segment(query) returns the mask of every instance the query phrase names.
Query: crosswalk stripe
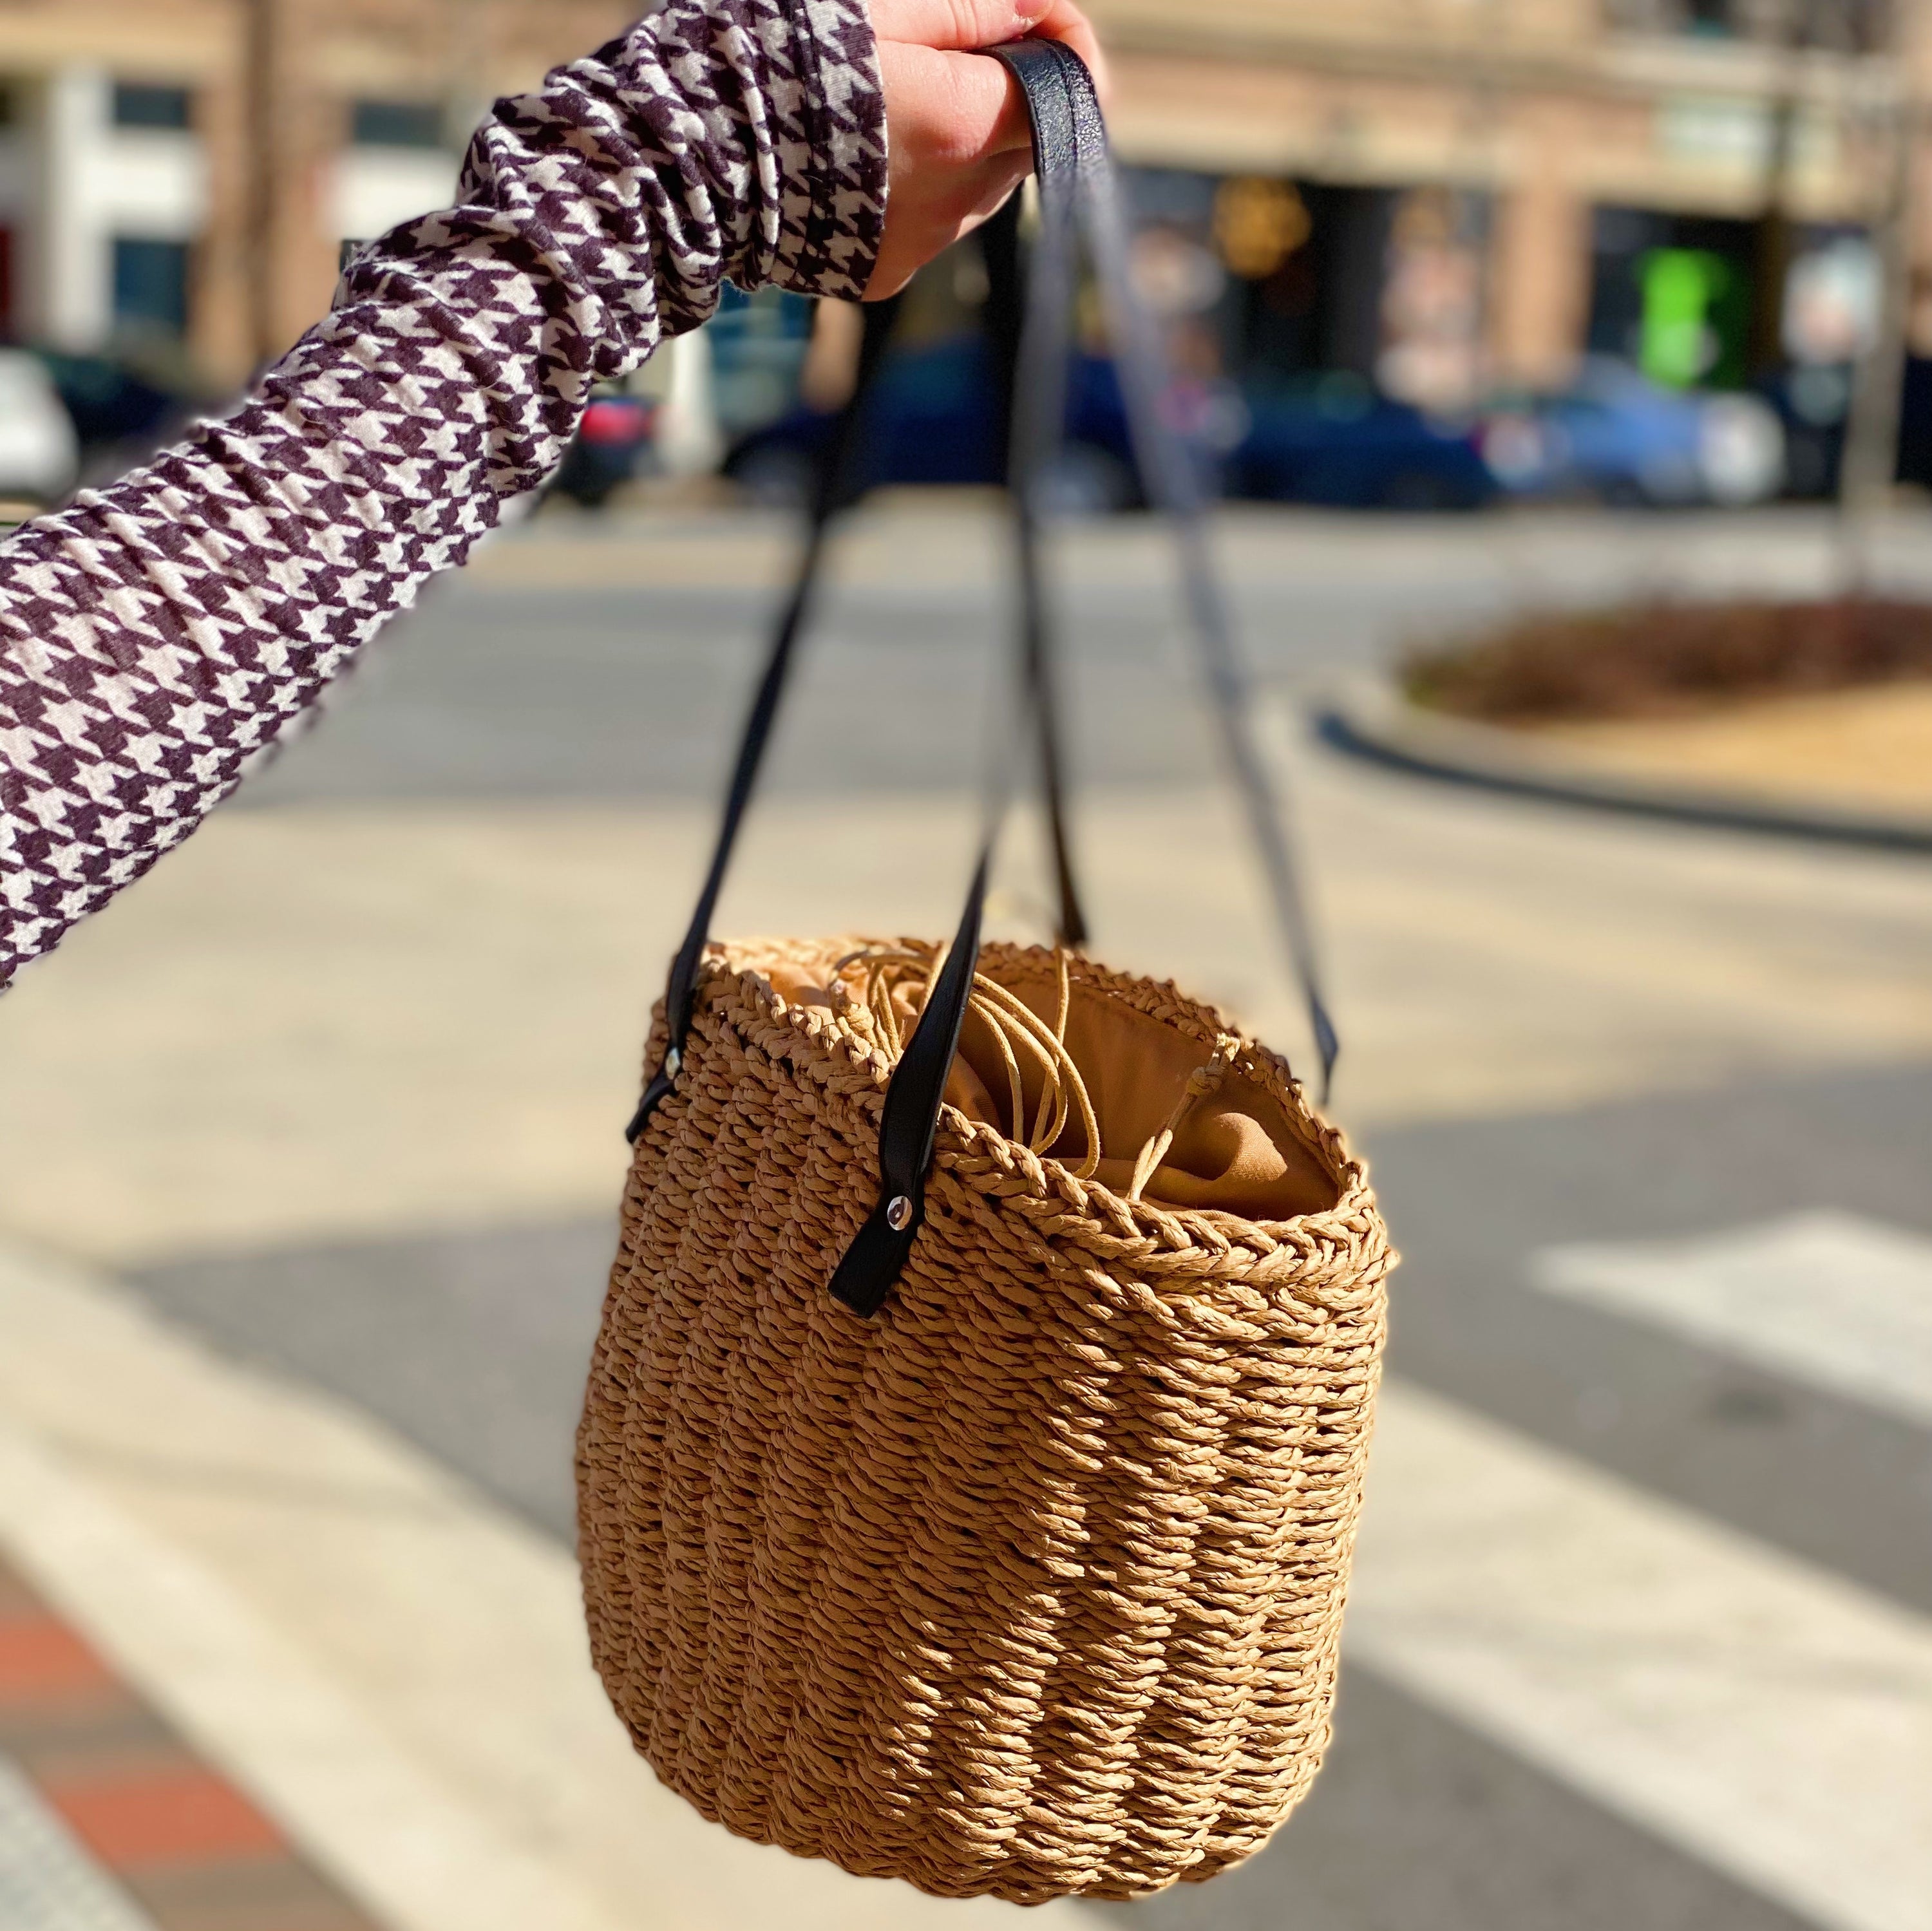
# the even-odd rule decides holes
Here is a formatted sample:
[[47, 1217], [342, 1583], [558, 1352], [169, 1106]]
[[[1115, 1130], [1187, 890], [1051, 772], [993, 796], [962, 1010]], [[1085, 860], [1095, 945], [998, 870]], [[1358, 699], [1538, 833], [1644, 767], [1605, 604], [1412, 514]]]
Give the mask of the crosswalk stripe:
[[[392, 1826], [429, 1814], [451, 1849], [490, 1825], [492, 1798], [458, 1821], [423, 1788], [374, 1793], [365, 1757], [394, 1783], [402, 1767], [343, 1714], [368, 1686], [332, 1678], [346, 1655], [308, 1649], [308, 1631], [242, 1623], [230, 1588], [254, 1589], [250, 1573], [189, 1583], [200, 1548], [163, 1546], [196, 1516], [170, 1512], [164, 1534], [124, 1513], [144, 1492], [136, 1483], [108, 1507], [74, 1466], [118, 1466], [154, 1430], [226, 1493], [247, 1480], [249, 1534], [210, 1543], [206, 1558], [280, 1568], [301, 1561], [365, 1615], [374, 1681], [404, 1675], [454, 1735], [476, 1714], [436, 1700], [470, 1680], [424, 1681], [422, 1645], [452, 1641], [448, 1616], [411, 1612], [416, 1597], [452, 1602], [457, 1564], [465, 1581], [464, 1649], [518, 1660], [489, 1720], [530, 1774], [597, 1818], [564, 1866], [596, 1887], [644, 1852], [660, 1923], [683, 1921], [666, 1893], [707, 1899], [709, 1923], [749, 1925], [782, 1887], [789, 1923], [991, 1920], [999, 1906], [940, 1906], [736, 1846], [639, 1780], [585, 1681], [563, 1552], [505, 1528], [412, 1450], [353, 1411], [196, 1348], [98, 1283], [0, 1266], [0, 1301], [17, 1347], [0, 1359], [0, 1404], [33, 1435], [63, 1437], [56, 1459], [0, 1427], [0, 1528], [141, 1678], [253, 1771], [289, 1821], [400, 1903], [400, 1872], [380, 1873]], [[1932, 1623], [1392, 1378], [1385, 1394], [1346, 1642], [1356, 1664], [1563, 1788], [1823, 1931], [1932, 1931]], [[434, 1495], [436, 1532], [314, 1506], [285, 1480], [290, 1441], [381, 1496]], [[324, 1759], [356, 1766], [354, 1802], [330, 1785]], [[392, 1915], [428, 1927], [440, 1919], [420, 1896]], [[448, 1874], [433, 1856], [411, 1876], [440, 1891]], [[1232, 1894], [1214, 1887], [1199, 1900], [1211, 1924]], [[1076, 1906], [1047, 1913], [1060, 1922], [1110, 1915]], [[572, 1706], [561, 1710], [545, 1686], [568, 1682]], [[1296, 1921], [1270, 1903], [1254, 1924]], [[602, 1843], [621, 1823], [626, 1849]]]
[[398, 1931], [934, 1931], [1024, 1918], [1042, 1930], [1079, 1909], [934, 1900], [730, 1837], [658, 1784], [632, 1748], [588, 1665], [575, 1563], [567, 1549], [505, 1516], [367, 1415], [299, 1385], [221, 1358], [105, 1282], [0, 1249], [0, 1540], [28, 1579], [198, 1747], [261, 1800], [322, 1866]]
[[1347, 1639], [1354, 1655], [1391, 1681], [1608, 1807], [1832, 1931], [1932, 1931], [1932, 1621], [1612, 1479], [1414, 1387], [1395, 1383], [1384, 1395]]
[[1566, 1246], [1545, 1249], [1532, 1261], [1531, 1279], [1544, 1291], [1585, 1301], [1711, 1345], [1781, 1376], [1883, 1410], [1919, 1426], [1932, 1426], [1932, 1240], [1840, 1211], [1813, 1211], [1743, 1229], [1670, 1242]]

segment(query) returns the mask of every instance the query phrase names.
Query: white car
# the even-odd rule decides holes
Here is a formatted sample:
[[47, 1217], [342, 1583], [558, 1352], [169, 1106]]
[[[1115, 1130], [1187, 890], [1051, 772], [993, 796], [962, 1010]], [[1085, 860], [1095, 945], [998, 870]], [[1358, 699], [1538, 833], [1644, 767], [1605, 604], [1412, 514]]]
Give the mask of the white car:
[[1481, 449], [1492, 472], [1506, 490], [1526, 496], [1585, 497], [1612, 502], [1669, 506], [1703, 503], [1737, 508], [1770, 500], [1784, 482], [1786, 454], [1784, 428], [1773, 407], [1756, 394], [1677, 390], [1658, 385], [1629, 366], [1606, 358], [1586, 360], [1570, 388], [1559, 394], [1533, 397], [1491, 415], [1485, 427]]
[[44, 504], [58, 499], [74, 487], [79, 473], [80, 448], [74, 425], [45, 366], [38, 358], [25, 350], [0, 349], [0, 498]]

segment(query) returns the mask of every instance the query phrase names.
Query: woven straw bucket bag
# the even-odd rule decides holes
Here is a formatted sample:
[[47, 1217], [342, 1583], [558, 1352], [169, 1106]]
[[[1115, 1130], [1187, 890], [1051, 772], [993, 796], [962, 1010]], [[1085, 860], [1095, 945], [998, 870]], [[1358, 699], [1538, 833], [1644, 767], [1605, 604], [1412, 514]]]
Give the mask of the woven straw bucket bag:
[[[1364, 1171], [1278, 1056], [1171, 986], [1111, 971], [1076, 953], [1080, 919], [1065, 863], [1039, 601], [1029, 595], [1025, 657], [1062, 868], [1061, 943], [1049, 949], [979, 943], [991, 835], [961, 928], [950, 944], [847, 937], [716, 945], [708, 924], [805, 610], [848, 446], [826, 463], [810, 556], [754, 706], [711, 877], [653, 1028], [615, 1264], [579, 1433], [580, 1546], [593, 1658], [619, 1714], [664, 1783], [737, 1834], [946, 1896], [1125, 1897], [1211, 1876], [1258, 1848], [1310, 1786], [1328, 1738], [1344, 1598], [1377, 1382], [1390, 1250]], [[1012, 457], [1024, 559], [1033, 555], [1029, 502], [1061, 411], [1049, 375], [1064, 360], [1076, 215], [1108, 293], [1150, 493], [1186, 513], [1188, 480], [1151, 407], [1159, 369], [1130, 303], [1098, 110], [1084, 67], [1063, 48], [1031, 41], [1004, 51], [1033, 105], [1042, 212], [1017, 364]], [[1260, 784], [1226, 658], [1209, 651], [1237, 766]], [[1274, 800], [1252, 790], [1279, 892], [1292, 889]], [[872, 316], [862, 366], [862, 397], [890, 323]], [[1204, 633], [1217, 631], [1211, 594], [1190, 566]], [[1324, 1063], [1334, 1041], [1314, 1002]]]

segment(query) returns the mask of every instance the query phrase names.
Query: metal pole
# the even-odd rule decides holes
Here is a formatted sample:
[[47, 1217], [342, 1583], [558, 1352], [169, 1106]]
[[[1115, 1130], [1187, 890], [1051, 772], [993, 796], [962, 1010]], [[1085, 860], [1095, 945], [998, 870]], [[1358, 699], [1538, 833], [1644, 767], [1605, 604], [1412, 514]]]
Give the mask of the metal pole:
[[1883, 195], [1874, 223], [1873, 238], [1880, 265], [1880, 298], [1871, 343], [1857, 364], [1840, 475], [1840, 505], [1848, 519], [1870, 516], [1888, 502], [1896, 474], [1906, 358], [1910, 274], [1909, 220], [1916, 121], [1900, 73], [1884, 116], [1887, 137]]

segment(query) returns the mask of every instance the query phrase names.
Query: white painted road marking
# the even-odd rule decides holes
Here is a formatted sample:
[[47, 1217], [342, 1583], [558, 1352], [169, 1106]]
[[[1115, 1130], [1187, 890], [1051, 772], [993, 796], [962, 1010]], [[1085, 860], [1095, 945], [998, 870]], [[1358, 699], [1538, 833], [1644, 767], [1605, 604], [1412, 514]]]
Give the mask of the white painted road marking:
[[1008, 1921], [1048, 1931], [1079, 1907], [941, 1900], [731, 1837], [662, 1786], [632, 1750], [590, 1666], [575, 1563], [567, 1549], [494, 1507], [385, 1427], [320, 1393], [223, 1359], [107, 1283], [0, 1249], [0, 1540], [30, 1579], [214, 1762], [262, 1802], [313, 1858], [395, 1931], [964, 1931]]
[[1345, 1640], [1350, 1654], [1399, 1685], [1655, 1834], [1832, 1931], [1932, 1931], [1932, 1621], [1408, 1386], [1386, 1390]]
[[1532, 1281], [1544, 1290], [1645, 1320], [1786, 1378], [1892, 1413], [1920, 1426], [1932, 1425], [1932, 1240], [1844, 1213], [1817, 1210], [1719, 1234], [1666, 1242], [1565, 1246], [1544, 1250], [1532, 1261]]

